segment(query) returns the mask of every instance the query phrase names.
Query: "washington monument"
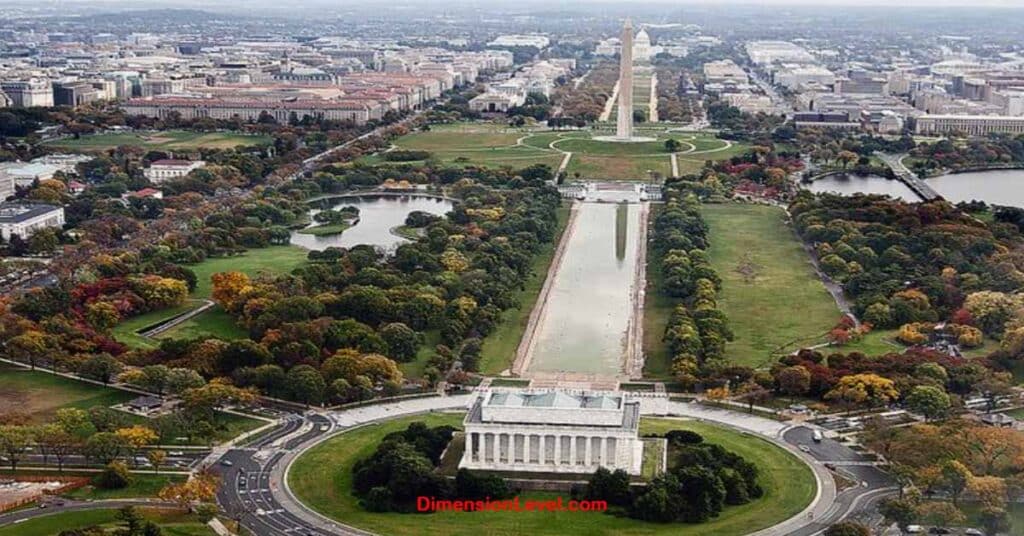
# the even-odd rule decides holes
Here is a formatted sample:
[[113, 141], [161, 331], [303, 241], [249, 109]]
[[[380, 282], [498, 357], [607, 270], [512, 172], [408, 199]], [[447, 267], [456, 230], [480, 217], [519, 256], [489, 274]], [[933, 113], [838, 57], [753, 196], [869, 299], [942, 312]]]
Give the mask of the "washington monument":
[[624, 24], [621, 36], [620, 69], [618, 99], [618, 108], [616, 138], [627, 140], [631, 139], [633, 134], [633, 29], [631, 21], [627, 18]]

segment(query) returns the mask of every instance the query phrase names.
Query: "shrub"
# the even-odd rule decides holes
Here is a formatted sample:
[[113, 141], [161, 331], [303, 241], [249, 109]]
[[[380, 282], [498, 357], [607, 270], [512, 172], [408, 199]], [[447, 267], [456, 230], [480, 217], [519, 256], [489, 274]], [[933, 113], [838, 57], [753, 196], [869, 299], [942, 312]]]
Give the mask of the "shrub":
[[131, 482], [131, 477], [127, 466], [123, 462], [115, 461], [108, 464], [92, 481], [93, 485], [101, 489], [121, 489], [127, 487]]

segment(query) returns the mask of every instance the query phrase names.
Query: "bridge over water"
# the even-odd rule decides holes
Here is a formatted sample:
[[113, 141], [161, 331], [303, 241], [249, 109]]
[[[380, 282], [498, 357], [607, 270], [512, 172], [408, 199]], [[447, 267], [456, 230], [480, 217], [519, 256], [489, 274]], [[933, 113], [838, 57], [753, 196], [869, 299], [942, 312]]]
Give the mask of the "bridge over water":
[[893, 171], [897, 178], [903, 182], [921, 198], [926, 201], [937, 199], [942, 197], [934, 189], [912, 172], [902, 163], [902, 159], [907, 155], [903, 154], [893, 154], [877, 152], [875, 154]]

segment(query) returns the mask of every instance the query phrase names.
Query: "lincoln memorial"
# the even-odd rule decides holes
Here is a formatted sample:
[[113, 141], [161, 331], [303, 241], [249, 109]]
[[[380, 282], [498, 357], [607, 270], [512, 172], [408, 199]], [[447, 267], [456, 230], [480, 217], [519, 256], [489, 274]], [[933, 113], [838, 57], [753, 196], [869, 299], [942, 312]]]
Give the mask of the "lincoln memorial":
[[486, 393], [476, 401], [464, 420], [465, 448], [459, 467], [471, 469], [555, 473], [591, 473], [601, 466], [611, 470], [622, 469], [633, 476], [641, 473], [643, 443], [638, 436], [640, 403], [621, 393], [612, 393], [554, 390], [497, 390]]

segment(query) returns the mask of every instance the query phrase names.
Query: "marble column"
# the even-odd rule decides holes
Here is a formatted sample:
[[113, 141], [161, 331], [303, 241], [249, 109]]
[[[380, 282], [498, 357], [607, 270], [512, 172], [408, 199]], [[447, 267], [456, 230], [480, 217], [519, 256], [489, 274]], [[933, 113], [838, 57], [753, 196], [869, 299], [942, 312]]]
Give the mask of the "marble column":
[[473, 448], [474, 444], [473, 439], [473, 433], [466, 433], [466, 442], [465, 446], [467, 455], [466, 458], [469, 462], [474, 462], [474, 452]]

